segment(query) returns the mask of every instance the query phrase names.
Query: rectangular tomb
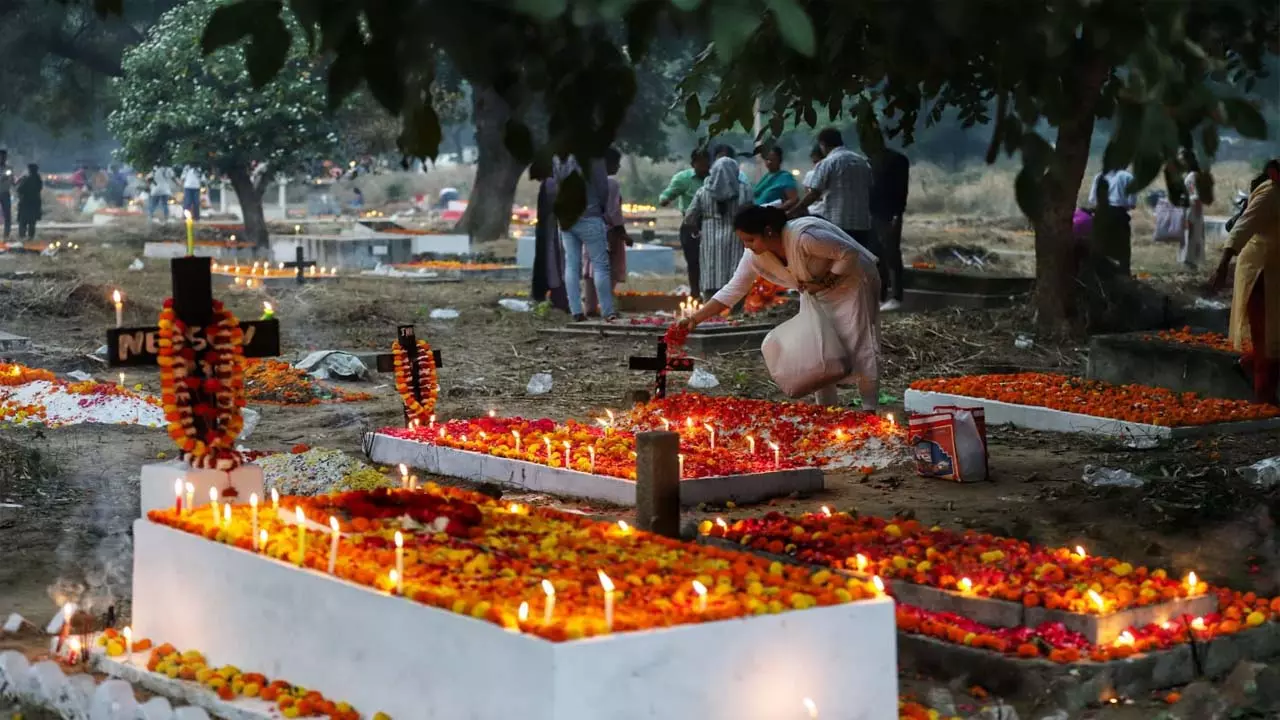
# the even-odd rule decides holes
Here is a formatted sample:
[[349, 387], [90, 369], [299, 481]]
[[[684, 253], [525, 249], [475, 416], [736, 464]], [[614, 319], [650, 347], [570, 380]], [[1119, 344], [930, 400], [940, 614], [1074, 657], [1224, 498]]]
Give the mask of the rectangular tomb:
[[1012, 306], [1018, 298], [1028, 294], [1034, 289], [1034, 279], [1028, 277], [989, 275], [977, 273], [946, 272], [913, 268], [904, 270], [904, 290], [903, 305], [906, 310], [916, 311], [954, 308], [995, 308]]
[[[636, 505], [636, 482], [626, 479], [588, 473], [398, 438], [371, 432], [364, 441], [369, 457], [376, 463], [388, 465], [402, 464], [431, 473], [478, 482], [495, 483], [524, 490], [597, 500], [625, 506]], [[750, 503], [799, 492], [816, 492], [824, 489], [824, 474], [819, 468], [800, 468], [730, 476], [690, 478], [681, 481], [681, 505], [695, 506], [701, 503], [722, 504], [727, 501]]]
[[1193, 392], [1206, 397], [1247, 400], [1253, 399], [1253, 388], [1238, 367], [1240, 354], [1202, 346], [1162, 340], [1146, 332], [1094, 336], [1090, 340], [1086, 377], [1116, 384], [1138, 384], [1161, 387], [1180, 392]]
[[911, 413], [928, 413], [939, 406], [983, 407], [987, 425], [1010, 425], [1026, 429], [1054, 432], [1077, 433], [1117, 437], [1163, 439], [1193, 437], [1216, 434], [1233, 434], [1270, 431], [1280, 429], [1280, 418], [1190, 426], [1170, 427], [1139, 423], [1062, 411], [1044, 407], [1007, 403], [999, 401], [944, 393], [926, 392], [908, 389], [904, 397], [905, 409]]
[[811, 697], [825, 720], [894, 720], [897, 716], [896, 648], [893, 603], [888, 597], [819, 608], [554, 643], [466, 616], [413, 602], [143, 520], [134, 523], [133, 627], [137, 635], [203, 652], [212, 665], [229, 664], [281, 678], [349, 702], [368, 716], [380, 711], [394, 718], [493, 720], [665, 720], [675, 718], [718, 720], [774, 720], [807, 716], [802, 699]]

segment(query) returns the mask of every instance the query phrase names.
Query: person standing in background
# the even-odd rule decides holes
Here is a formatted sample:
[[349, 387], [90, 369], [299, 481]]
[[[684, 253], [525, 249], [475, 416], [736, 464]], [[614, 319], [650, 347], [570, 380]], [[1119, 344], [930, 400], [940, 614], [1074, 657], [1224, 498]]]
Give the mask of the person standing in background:
[[[792, 218], [806, 215], [811, 204], [820, 197], [824, 204], [824, 217], [842, 230], [878, 258], [882, 251], [874, 233], [870, 208], [873, 177], [871, 165], [866, 157], [847, 148], [839, 131], [829, 127], [819, 133], [818, 142], [824, 157], [816, 167], [812, 184], [789, 214]], [[878, 261], [882, 297], [887, 283], [887, 269], [884, 261]]]
[[[699, 147], [691, 153], [690, 168], [676, 173], [671, 179], [667, 188], [660, 193], [658, 203], [661, 207], [668, 207], [674, 199], [683, 217], [696, 192], [702, 185], [709, 172], [711, 161], [709, 152]], [[696, 295], [700, 288], [700, 228], [683, 222], [680, 229], [680, 244], [687, 267], [690, 295]]]
[[[815, 177], [817, 165], [821, 163], [824, 156], [821, 146], [816, 145], [811, 149], [810, 158], [813, 167], [805, 175], [801, 184], [806, 192], [811, 188]], [[809, 204], [808, 215], [822, 217], [825, 210], [823, 202], [819, 199]], [[790, 212], [799, 202], [801, 197], [797, 196], [796, 198], [782, 205], [782, 210]]]
[[764, 206], [782, 206], [787, 203], [791, 203], [798, 199], [798, 190], [795, 178], [790, 171], [782, 169], [783, 155], [781, 148], [773, 146], [764, 153], [766, 172], [754, 186], [754, 203]]
[[608, 179], [604, 159], [591, 159], [583, 169], [571, 155], [556, 174], [557, 189], [574, 172], [581, 173], [585, 186], [585, 207], [582, 214], [572, 226], [566, 227], [560, 218], [560, 228], [566, 256], [565, 285], [573, 322], [585, 321], [581, 283], [584, 252], [591, 262], [593, 278], [602, 314], [607, 322], [617, 321], [612, 290], [608, 238], [604, 217], [609, 194]]
[[8, 241], [11, 235], [12, 213], [12, 201], [11, 194], [14, 183], [12, 169], [7, 165], [8, 153], [7, 148], [0, 148], [0, 213], [3, 217], [4, 235], [4, 240]]
[[1185, 233], [1177, 260], [1187, 268], [1196, 268], [1205, 257], [1204, 205], [1200, 191], [1200, 170], [1197, 159], [1192, 151], [1184, 147], [1178, 152], [1179, 166], [1184, 171], [1183, 184], [1186, 200]]
[[554, 179], [560, 159], [554, 157], [550, 166], [535, 164], [530, 167], [530, 179], [540, 182], [536, 210], [535, 239], [535, 253], [533, 269], [531, 298], [537, 304], [548, 300], [553, 307], [567, 313], [569, 309], [564, 280], [565, 253], [561, 238], [559, 226], [554, 213], [555, 185]]
[[743, 252], [743, 247], [736, 237], [733, 223], [738, 210], [752, 203], [751, 186], [740, 179], [740, 167], [731, 157], [721, 156], [712, 166], [708, 178], [698, 190], [685, 215], [685, 223], [700, 227], [700, 281], [698, 287], [704, 299], [709, 298], [722, 288], [733, 275]]
[[[616, 176], [620, 169], [622, 155], [616, 148], [609, 148], [606, 152], [606, 171], [608, 175], [608, 199], [606, 203], [604, 217], [608, 242], [608, 251], [610, 264], [611, 288], [616, 294], [616, 286], [625, 282], [627, 277], [626, 260], [626, 248], [632, 245], [632, 241], [626, 231], [620, 186]], [[598, 294], [593, 283], [587, 282], [584, 289], [585, 298], [584, 311], [589, 316], [598, 316], [600, 312]], [[584, 262], [583, 279], [587, 280], [593, 277], [590, 261], [588, 257]]]
[[17, 216], [19, 239], [33, 239], [37, 222], [42, 216], [42, 197], [43, 183], [36, 164], [32, 163], [28, 165], [27, 173], [17, 182], [18, 206]]
[[165, 166], [156, 166], [152, 172], [148, 184], [149, 199], [147, 215], [150, 224], [157, 208], [161, 209], [163, 223], [167, 224], [169, 217], [169, 205], [175, 179], [172, 170]]
[[1131, 226], [1130, 211], [1137, 206], [1137, 197], [1132, 191], [1133, 176], [1127, 169], [1117, 169], [1099, 174], [1094, 178], [1089, 197], [1089, 205], [1094, 208], [1093, 222], [1095, 243], [1100, 254], [1115, 264], [1118, 271], [1125, 276], [1131, 273]]
[[909, 161], [905, 154], [886, 147], [878, 153], [872, 163], [873, 175], [871, 202], [871, 211], [875, 236], [880, 246], [879, 260], [883, 268], [881, 293], [882, 299], [881, 311], [890, 312], [900, 310], [904, 294], [904, 268], [901, 246], [904, 214], [909, 190]]
[[200, 217], [202, 175], [199, 169], [191, 165], [184, 166], [182, 178], [183, 186], [183, 207], [190, 215], [193, 220], [198, 221]]

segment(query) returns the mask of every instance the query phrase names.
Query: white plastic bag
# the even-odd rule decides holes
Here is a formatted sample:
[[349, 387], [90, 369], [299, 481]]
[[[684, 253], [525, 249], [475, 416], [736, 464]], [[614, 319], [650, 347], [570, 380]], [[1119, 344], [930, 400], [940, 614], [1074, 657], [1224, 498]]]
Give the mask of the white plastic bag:
[[1185, 209], [1174, 205], [1167, 200], [1162, 198], [1158, 203], [1155, 209], [1155, 229], [1153, 235], [1153, 242], [1182, 242], [1185, 230]]
[[771, 330], [763, 341], [761, 350], [767, 367], [773, 379], [784, 393], [793, 398], [807, 395], [835, 383], [851, 373], [851, 362], [826, 313], [810, 293], [801, 293], [798, 314]]

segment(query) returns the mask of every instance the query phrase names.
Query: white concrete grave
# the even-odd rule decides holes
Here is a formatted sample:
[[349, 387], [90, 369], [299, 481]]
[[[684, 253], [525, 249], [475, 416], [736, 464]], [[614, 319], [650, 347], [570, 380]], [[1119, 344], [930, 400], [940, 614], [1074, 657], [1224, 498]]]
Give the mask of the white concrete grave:
[[808, 717], [801, 702], [811, 697], [825, 720], [896, 720], [898, 705], [894, 605], [889, 597], [840, 605], [554, 643], [463, 615], [423, 605], [143, 520], [134, 523], [134, 628], [140, 636], [203, 652], [212, 665], [230, 664], [315, 689], [336, 700], [347, 701], [368, 717], [381, 710], [394, 718], [421, 720], [673, 720], [781, 720]]
[[[603, 501], [625, 506], [636, 505], [636, 483], [631, 480], [561, 468], [399, 438], [370, 432], [365, 441], [370, 459], [379, 464], [392, 466], [401, 464], [431, 473], [473, 481], [495, 483], [528, 491]], [[824, 489], [824, 474], [819, 468], [794, 468], [762, 473], [682, 479], [680, 485], [681, 505], [695, 506], [701, 503], [722, 504], [727, 501], [750, 503], [800, 492], [816, 492]]]
[[1267, 431], [1280, 429], [1280, 418], [1193, 426], [1170, 427], [1139, 423], [1057, 410], [1048, 408], [945, 393], [927, 392], [908, 389], [904, 396], [904, 407], [910, 413], [928, 414], [939, 406], [980, 407], [984, 408], [986, 424], [990, 426], [1007, 424], [1026, 429], [1055, 432], [1078, 433], [1116, 437], [1163, 439], [1192, 437], [1216, 434], [1235, 434]]
[[[146, 464], [142, 468], [140, 494], [141, 514], [144, 518], [150, 510], [173, 508], [175, 504], [175, 481], [193, 484], [192, 508], [198, 508], [208, 505], [210, 488], [216, 488], [221, 502], [229, 500], [235, 504], [247, 504], [251, 493], [257, 493], [260, 502], [266, 501], [262, 468], [255, 464], [244, 464], [229, 473], [224, 471], [193, 469], [179, 459], [167, 462]], [[222, 499], [222, 493], [228, 487], [234, 487], [239, 494], [233, 499]], [[186, 494], [184, 489], [183, 507], [188, 510]]]

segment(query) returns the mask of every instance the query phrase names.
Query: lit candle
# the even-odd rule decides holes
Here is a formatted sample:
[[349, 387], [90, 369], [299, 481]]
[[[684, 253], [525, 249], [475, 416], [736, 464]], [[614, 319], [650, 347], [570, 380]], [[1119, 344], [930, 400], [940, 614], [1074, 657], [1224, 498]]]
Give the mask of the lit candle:
[[802, 703], [806, 710], [810, 719], [811, 720], [815, 720], [819, 717], [816, 703], [810, 698], [807, 697], [803, 699]]
[[716, 446], [715, 439], [716, 436], [714, 427], [709, 423], [705, 423], [704, 426], [708, 433], [710, 450], [714, 451]]
[[682, 453], [678, 455], [678, 478], [683, 480], [684, 474], [684, 467], [685, 457]]
[[1203, 631], [1207, 628], [1203, 617], [1195, 617], [1191, 622], [1191, 628], [1196, 631]]
[[883, 595], [885, 592], [885, 585], [883, 579], [878, 575], [874, 575], [872, 581], [873, 585], [878, 595]]
[[630, 525], [623, 520], [618, 520], [617, 524], [622, 534], [627, 534], [630, 530]]
[[279, 493], [277, 489], [273, 488], [271, 492], [272, 503], [273, 507], [273, 514], [278, 513], [279, 503]]
[[886, 416], [887, 421], [891, 428], [896, 428], [896, 419], [892, 413], [888, 413]]
[[1187, 576], [1186, 583], [1189, 596], [1197, 594], [1198, 580], [1196, 573], [1194, 571], [1190, 571]]
[[397, 594], [400, 586], [400, 579], [399, 575], [395, 569], [389, 570], [389, 584], [391, 588], [390, 592], [393, 594]]
[[831, 517], [832, 513], [829, 507], [824, 505], [820, 508], [823, 515], [827, 517]]
[[492, 409], [490, 409], [488, 414], [490, 418], [495, 418], [497, 413], [496, 414], [496, 410]]
[[295, 234], [300, 234], [301, 230], [301, 229], [300, 225], [295, 225]]
[[780, 446], [777, 444], [769, 441], [769, 445], [773, 451], [774, 455], [774, 469], [776, 470], [780, 468]]
[[429, 417], [429, 424], [433, 427], [436, 423], [436, 415], [432, 413]]
[[112, 296], [114, 304], [116, 316], [116, 327], [118, 328], [122, 327], [123, 321], [123, 300], [122, 295], [118, 289], [113, 291], [113, 295]]
[[859, 572], [865, 571], [865, 570], [869, 563], [868, 558], [859, 552], [855, 557], [855, 561], [856, 567]]
[[119, 375], [119, 386], [123, 389], [125, 385], [125, 373], [121, 372]]
[[717, 517], [715, 521], [716, 525], [726, 532], [730, 529], [726, 521], [722, 517]]
[[131, 627], [125, 626], [122, 631], [126, 646], [125, 650], [126, 656], [126, 662], [132, 663], [133, 643]]
[[663, 431], [670, 431], [670, 421], [665, 418], [661, 418], [661, 422], [663, 423]]
[[187, 256], [194, 256], [194, 221], [192, 215], [189, 211], [184, 210], [186, 230], [187, 234]]
[[394, 538], [396, 549], [395, 558], [398, 581], [396, 588], [397, 594], [403, 594], [404, 559], [403, 536], [400, 531], [396, 531]]
[[1104, 598], [1094, 590], [1091, 589], [1087, 592], [1087, 596], [1094, 605], [1100, 614], [1105, 612], [1106, 606]]
[[211, 487], [209, 491], [210, 503], [214, 526], [217, 527], [219, 524], [218, 505], [217, 500], [218, 497], [216, 488]]
[[571, 469], [571, 444], [568, 440], [563, 442], [564, 452], [564, 467], [567, 469]]
[[264, 552], [266, 551], [268, 537], [268, 531], [264, 529], [259, 530], [257, 550], [258, 549]]
[[69, 648], [66, 660], [69, 664], [77, 664], [80, 662], [81, 646], [80, 640], [76, 637], [72, 637], [70, 640]]
[[546, 579], [541, 580], [541, 586], [545, 595], [544, 606], [544, 616], [543, 625], [549, 625], [552, 619], [554, 611], [556, 599], [556, 592], [552, 583]]
[[698, 596], [698, 613], [705, 613], [707, 605], [707, 589], [705, 585], [697, 580], [693, 580], [692, 585], [693, 589]]
[[519, 430], [512, 430], [511, 433], [513, 435], [515, 443], [515, 450], [518, 454], [521, 450], [521, 438]]
[[746, 438], [749, 448], [749, 454], [754, 455], [756, 451], [755, 448], [755, 440], [753, 436], [748, 435]]
[[527, 621], [529, 613], [529, 603], [523, 600], [519, 607], [517, 614], [518, 624], [522, 625]]
[[178, 516], [182, 516], [183, 510], [182, 496], [183, 490], [183, 484], [181, 479], [177, 479], [174, 484], [175, 496], [175, 511]]
[[612, 632], [613, 626], [614, 584], [607, 574], [602, 570], [598, 570], [598, 577], [605, 594], [605, 621], [607, 632]]
[[258, 498], [256, 493], [251, 493], [250, 499], [251, 511], [251, 536], [253, 540], [255, 550], [258, 549]]
[[328, 521], [332, 531], [328, 567], [328, 573], [331, 575], [335, 574], [337, 556], [338, 552], [339, 537], [340, 537], [338, 520], [334, 517], [330, 516]]
[[186, 510], [189, 514], [194, 511], [194, 485], [188, 481], [185, 485], [185, 494], [186, 492], [185, 503]]
[[402, 489], [408, 488], [408, 480], [409, 472], [407, 466], [402, 463], [398, 465], [402, 481], [401, 485]]
[[274, 309], [271, 303], [264, 301], [263, 304], [263, 313], [261, 319], [264, 320], [269, 320], [274, 318]]
[[594, 446], [589, 446], [588, 451], [590, 466], [590, 472], [595, 473], [595, 450]]
[[304, 565], [306, 539], [305, 528], [306, 518], [301, 506], [295, 506], [295, 517], [298, 528], [298, 566]]
[[551, 457], [552, 452], [551, 445], [551, 440], [549, 436], [544, 436], [543, 438], [546, 450], [546, 457], [549, 465]]
[[223, 505], [223, 527], [229, 529], [231, 520], [231, 503], [229, 502]]
[[958, 587], [961, 592], [967, 595], [972, 593], [973, 589], [973, 582], [967, 577], [962, 577], [958, 583]]

